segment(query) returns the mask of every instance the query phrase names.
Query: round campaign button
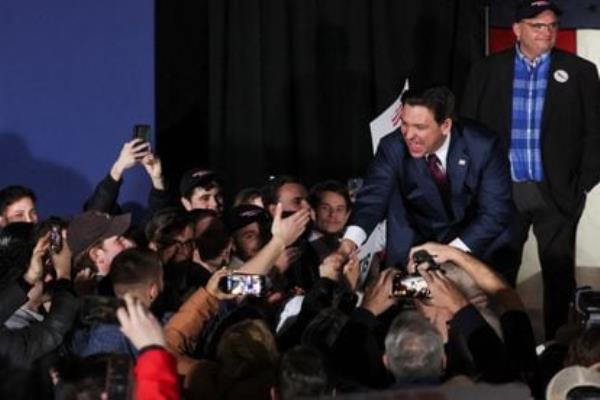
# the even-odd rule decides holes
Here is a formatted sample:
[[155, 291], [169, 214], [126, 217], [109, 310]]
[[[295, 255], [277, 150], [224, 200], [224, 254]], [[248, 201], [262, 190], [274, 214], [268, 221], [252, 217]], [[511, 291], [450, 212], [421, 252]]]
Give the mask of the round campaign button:
[[560, 69], [554, 72], [554, 78], [557, 82], [564, 83], [568, 81], [569, 77], [568, 73], [564, 70]]

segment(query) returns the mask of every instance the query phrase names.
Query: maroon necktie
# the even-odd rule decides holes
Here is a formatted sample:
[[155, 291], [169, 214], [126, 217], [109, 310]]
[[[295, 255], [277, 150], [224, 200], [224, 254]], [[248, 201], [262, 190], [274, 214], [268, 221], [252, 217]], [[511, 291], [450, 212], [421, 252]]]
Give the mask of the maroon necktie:
[[427, 167], [430, 173], [436, 184], [440, 190], [440, 192], [446, 191], [447, 187], [447, 178], [445, 173], [441, 167], [441, 163], [438, 157], [434, 154], [430, 154], [426, 156]]
[[446, 173], [442, 170], [440, 161], [438, 157], [434, 154], [430, 154], [426, 156], [426, 161], [428, 169], [440, 193], [445, 206], [449, 212], [450, 206], [449, 197], [450, 197], [448, 181]]

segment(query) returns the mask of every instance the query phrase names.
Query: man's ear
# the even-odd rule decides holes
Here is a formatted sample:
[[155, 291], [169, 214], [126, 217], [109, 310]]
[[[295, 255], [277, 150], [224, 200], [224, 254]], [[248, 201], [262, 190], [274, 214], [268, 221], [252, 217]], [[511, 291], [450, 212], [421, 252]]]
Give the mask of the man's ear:
[[268, 211], [271, 216], [274, 216], [275, 214], [275, 210], [277, 206], [277, 204], [270, 204], [268, 207]]
[[0, 227], [4, 227], [6, 224], [6, 219], [2, 216], [0, 216]]
[[388, 355], [384, 353], [382, 356], [382, 361], [385, 367], [385, 368], [389, 370], [389, 360], [387, 356]]
[[149, 288], [149, 298], [150, 302], [152, 302], [157, 298], [160, 293], [160, 291], [159, 287], [157, 283], [152, 283]]
[[184, 197], [180, 197], [180, 200], [182, 204], [187, 211], [191, 211], [192, 210], [192, 206], [191, 201]]
[[98, 247], [93, 247], [88, 250], [88, 255], [92, 262], [96, 263], [101, 260], [103, 251], [104, 251], [102, 248]]
[[512, 30], [518, 42], [520, 40], [521, 32], [521, 26], [517, 23], [513, 23], [512, 28]]
[[151, 241], [148, 245], [149, 249], [153, 250], [154, 251], [158, 251], [158, 247], [156, 243], [157, 242]]
[[453, 123], [451, 118], [446, 118], [442, 123], [441, 125], [442, 133], [447, 136], [450, 132], [452, 128], [452, 125]]

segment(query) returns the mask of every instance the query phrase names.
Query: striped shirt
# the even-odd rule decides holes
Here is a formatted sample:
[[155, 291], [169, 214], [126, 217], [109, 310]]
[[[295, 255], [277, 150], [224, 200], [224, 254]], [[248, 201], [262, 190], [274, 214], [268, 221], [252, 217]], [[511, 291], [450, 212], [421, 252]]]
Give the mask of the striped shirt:
[[512, 119], [510, 153], [511, 171], [512, 178], [514, 182], [533, 181], [543, 181], [543, 172], [541, 152], [541, 124], [550, 63], [550, 52], [544, 53], [531, 62], [521, 52], [517, 44], [514, 62], [514, 72], [512, 106]]

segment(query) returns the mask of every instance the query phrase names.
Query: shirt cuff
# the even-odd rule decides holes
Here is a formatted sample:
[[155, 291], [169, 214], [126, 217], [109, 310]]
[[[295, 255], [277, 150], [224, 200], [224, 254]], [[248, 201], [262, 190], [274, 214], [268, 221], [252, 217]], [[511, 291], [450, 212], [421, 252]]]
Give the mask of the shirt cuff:
[[461, 239], [457, 237], [449, 243], [449, 246], [451, 246], [459, 249], [465, 252], [471, 252], [471, 250]]
[[366, 232], [360, 227], [356, 225], [348, 226], [342, 239], [348, 239], [355, 243], [358, 248], [364, 243], [367, 238]]

